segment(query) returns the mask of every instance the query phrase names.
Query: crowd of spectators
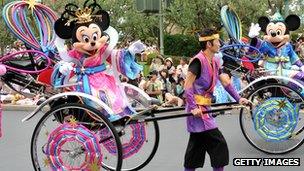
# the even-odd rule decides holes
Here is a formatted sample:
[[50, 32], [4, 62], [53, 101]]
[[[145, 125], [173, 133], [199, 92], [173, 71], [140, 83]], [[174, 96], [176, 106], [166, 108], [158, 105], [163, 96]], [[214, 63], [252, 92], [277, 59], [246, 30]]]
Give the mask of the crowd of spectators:
[[149, 69], [150, 71], [148, 76], [144, 77], [142, 73], [134, 80], [129, 80], [125, 77], [121, 77], [121, 81], [129, 83], [139, 87], [143, 90], [151, 97], [158, 100], [159, 104], [165, 107], [170, 107], [177, 106], [179, 107], [184, 105], [183, 90], [184, 92], [184, 80], [185, 80], [188, 68], [188, 62], [186, 58], [180, 58], [179, 65], [175, 66], [171, 57], [164, 59], [161, 55], [157, 55], [152, 61]]

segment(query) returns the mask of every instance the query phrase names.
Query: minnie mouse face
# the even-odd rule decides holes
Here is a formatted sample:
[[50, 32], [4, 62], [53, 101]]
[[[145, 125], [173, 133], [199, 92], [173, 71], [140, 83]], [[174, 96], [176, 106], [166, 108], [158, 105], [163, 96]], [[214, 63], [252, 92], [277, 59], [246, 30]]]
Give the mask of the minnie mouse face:
[[[86, 4], [90, 1], [86, 1], [84, 5], [84, 10], [80, 9], [77, 5], [73, 4], [67, 4], [64, 12], [60, 18], [55, 22], [54, 29], [56, 33], [60, 38], [65, 39], [72, 39], [73, 48], [78, 51], [86, 54], [90, 56], [95, 55], [98, 51], [102, 47], [107, 43], [108, 37], [103, 35], [103, 31], [109, 27], [110, 21], [109, 15], [106, 11], [102, 10], [100, 6], [94, 1], [94, 3], [90, 5]], [[72, 9], [74, 8], [78, 9], [75, 11]]]
[[100, 48], [100, 47], [104, 46], [108, 39], [105, 35], [104, 37], [101, 29], [100, 26], [93, 22], [90, 23], [87, 23], [79, 26], [75, 28], [75, 33], [72, 37], [73, 43], [74, 48], [81, 52], [85, 53], [89, 55], [93, 55], [97, 53]]
[[[267, 17], [260, 17], [258, 22], [261, 27], [261, 30], [265, 32], [266, 34], [264, 37], [264, 39], [272, 44], [276, 47], [278, 48], [290, 41], [289, 31], [293, 31], [299, 28], [300, 24], [300, 18], [296, 15], [290, 15], [284, 20], [279, 15], [279, 20], [277, 17], [274, 21], [270, 21]], [[278, 15], [280, 14], [276, 14], [274, 15]]]

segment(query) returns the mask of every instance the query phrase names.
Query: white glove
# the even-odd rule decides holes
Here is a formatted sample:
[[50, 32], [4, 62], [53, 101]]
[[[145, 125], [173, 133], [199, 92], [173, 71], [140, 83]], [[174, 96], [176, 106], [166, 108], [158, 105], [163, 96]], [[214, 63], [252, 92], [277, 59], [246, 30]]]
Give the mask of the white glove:
[[146, 48], [146, 45], [145, 45], [139, 40], [135, 42], [130, 45], [128, 49], [130, 53], [134, 56], [135, 56], [135, 54], [143, 52]]
[[68, 75], [69, 74], [72, 69], [73, 71], [73, 63], [61, 61], [59, 63], [60, 67], [59, 65], [59, 72], [64, 75]]
[[259, 33], [261, 29], [258, 23], [257, 24], [251, 23], [251, 24], [248, 35], [251, 39], [252, 38], [259, 36]]
[[304, 72], [304, 65], [300, 67], [301, 71]]
[[294, 70], [299, 71], [301, 69], [296, 65], [292, 65], [291, 68], [291, 70]]

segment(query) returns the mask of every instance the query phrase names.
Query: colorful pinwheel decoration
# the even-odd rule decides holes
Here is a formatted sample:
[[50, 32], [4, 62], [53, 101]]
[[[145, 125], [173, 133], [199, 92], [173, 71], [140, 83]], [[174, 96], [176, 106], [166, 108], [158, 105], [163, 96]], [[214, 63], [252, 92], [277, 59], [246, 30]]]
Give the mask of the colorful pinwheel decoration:
[[287, 98], [279, 97], [273, 97], [266, 100], [258, 106], [257, 106], [253, 112], [253, 117], [254, 125], [255, 129], [260, 136], [267, 141], [278, 141], [276, 142], [287, 140], [292, 134], [297, 124], [298, 120], [298, 109], [295, 104], [292, 104]]

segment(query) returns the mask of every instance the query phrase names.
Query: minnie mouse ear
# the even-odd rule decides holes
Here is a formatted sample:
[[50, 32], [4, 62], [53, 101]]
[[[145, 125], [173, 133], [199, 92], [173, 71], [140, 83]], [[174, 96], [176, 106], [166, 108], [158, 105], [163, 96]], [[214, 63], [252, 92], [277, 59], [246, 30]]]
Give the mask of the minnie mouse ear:
[[64, 18], [60, 18], [55, 22], [54, 27], [55, 32], [60, 38], [65, 39], [70, 39], [72, 36], [72, 34], [75, 24], [74, 22], [69, 23], [69, 25], [65, 24], [68, 22], [68, 19]]
[[261, 28], [261, 31], [266, 32], [267, 25], [268, 25], [270, 21], [268, 17], [264, 16], [263, 16], [258, 19], [258, 23]]
[[299, 16], [295, 15], [289, 15], [285, 20], [286, 25], [289, 31], [293, 31], [298, 29], [300, 26], [300, 22], [301, 24]]
[[107, 12], [103, 10], [99, 10], [94, 14], [98, 16], [96, 18], [95, 20], [103, 30], [103, 31], [107, 30], [110, 24], [110, 18], [108, 12]]

